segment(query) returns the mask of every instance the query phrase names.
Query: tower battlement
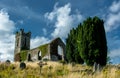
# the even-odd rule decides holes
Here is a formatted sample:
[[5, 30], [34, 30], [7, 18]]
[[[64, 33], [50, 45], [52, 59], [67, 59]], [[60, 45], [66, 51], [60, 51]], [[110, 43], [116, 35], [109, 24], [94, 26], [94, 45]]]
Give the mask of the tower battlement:
[[15, 57], [14, 60], [16, 61], [18, 60], [15, 60], [16, 57], [17, 59], [16, 54], [17, 54], [21, 52], [23, 50], [30, 50], [30, 42], [31, 32], [24, 32], [24, 29], [19, 29], [21, 30], [16, 32], [15, 41], [15, 48], [14, 52], [15, 56], [13, 57]]
[[30, 31], [28, 32], [24, 32], [24, 29], [20, 29], [19, 33], [17, 30], [16, 34], [16, 38], [18, 35], [30, 36], [31, 36], [31, 32]]

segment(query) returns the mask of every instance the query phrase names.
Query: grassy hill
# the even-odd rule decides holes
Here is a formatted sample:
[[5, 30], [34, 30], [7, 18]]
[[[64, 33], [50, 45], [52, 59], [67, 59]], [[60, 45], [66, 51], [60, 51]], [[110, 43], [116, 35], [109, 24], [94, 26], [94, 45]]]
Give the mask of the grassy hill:
[[40, 71], [40, 65], [39, 67], [38, 62], [26, 62], [26, 68], [22, 70], [22, 69], [19, 68], [19, 64], [21, 63], [17, 62], [15, 63], [8, 64], [4, 63], [0, 63], [0, 78], [120, 78], [120, 65], [108, 65], [102, 68], [102, 70], [100, 71], [93, 72], [92, 69], [94, 68], [85, 65], [75, 64], [64, 64], [56, 62], [43, 62], [43, 64], [45, 64], [41, 69], [41, 74]]

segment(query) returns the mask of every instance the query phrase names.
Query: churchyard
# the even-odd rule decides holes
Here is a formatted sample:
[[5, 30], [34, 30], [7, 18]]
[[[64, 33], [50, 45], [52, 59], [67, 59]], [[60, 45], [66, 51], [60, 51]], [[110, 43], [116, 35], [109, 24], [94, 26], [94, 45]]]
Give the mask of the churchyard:
[[104, 67], [102, 67], [96, 64], [93, 65], [95, 66], [90, 66], [78, 64], [73, 63], [69, 64], [65, 64], [65, 63], [61, 61], [62, 62], [53, 62], [47, 61], [49, 62], [45, 62], [41, 61], [43, 62], [26, 62], [22, 63], [18, 62], [14, 62], [10, 63], [11, 62], [0, 63], [0, 78], [119, 78], [120, 76], [120, 65], [107, 65]]

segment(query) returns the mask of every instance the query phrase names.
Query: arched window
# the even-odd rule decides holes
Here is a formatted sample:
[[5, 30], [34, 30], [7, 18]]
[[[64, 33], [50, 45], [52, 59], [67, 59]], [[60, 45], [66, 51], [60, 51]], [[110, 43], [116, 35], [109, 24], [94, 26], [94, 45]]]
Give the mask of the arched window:
[[38, 51], [38, 60], [41, 60], [41, 51]]
[[32, 55], [28, 54], [28, 61], [31, 61], [31, 56]]
[[63, 54], [63, 48], [62, 47], [58, 45], [58, 54], [61, 55]]

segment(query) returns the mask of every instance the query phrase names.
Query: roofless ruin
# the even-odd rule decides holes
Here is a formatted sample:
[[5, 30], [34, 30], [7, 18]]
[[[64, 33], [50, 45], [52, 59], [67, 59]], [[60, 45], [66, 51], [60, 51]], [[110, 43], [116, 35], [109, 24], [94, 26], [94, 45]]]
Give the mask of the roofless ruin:
[[16, 32], [15, 40], [15, 44], [14, 57], [14, 61], [37, 61], [47, 59], [47, 60], [56, 61], [61, 60], [65, 60], [65, 45], [61, 39], [59, 38], [57, 38], [48, 43], [37, 47], [33, 49], [30, 49], [30, 44], [31, 32], [24, 32], [24, 29], [20, 29], [20, 31], [18, 32]]

